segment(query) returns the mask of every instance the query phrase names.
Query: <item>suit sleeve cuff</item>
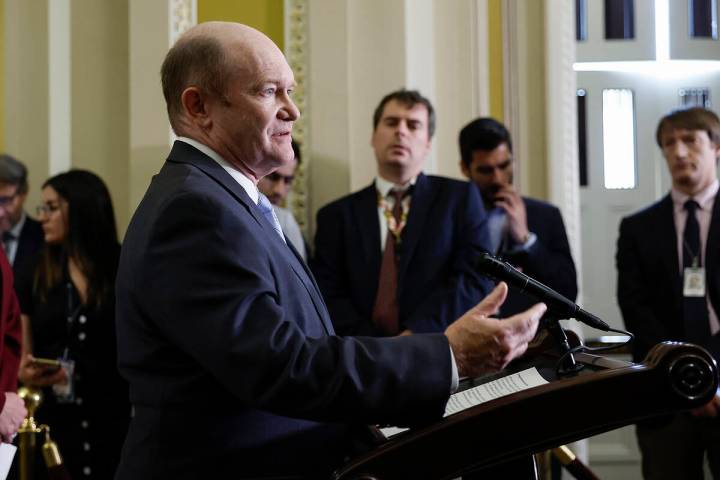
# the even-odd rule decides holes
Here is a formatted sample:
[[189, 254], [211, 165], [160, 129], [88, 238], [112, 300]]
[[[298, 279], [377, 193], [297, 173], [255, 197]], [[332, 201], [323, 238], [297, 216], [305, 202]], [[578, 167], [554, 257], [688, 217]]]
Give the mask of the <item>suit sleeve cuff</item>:
[[536, 243], [537, 239], [537, 235], [530, 231], [526, 240], [523, 244], [516, 245], [511, 248], [507, 253], [513, 254], [514, 253], [518, 253], [525, 252], [529, 251], [532, 246]]

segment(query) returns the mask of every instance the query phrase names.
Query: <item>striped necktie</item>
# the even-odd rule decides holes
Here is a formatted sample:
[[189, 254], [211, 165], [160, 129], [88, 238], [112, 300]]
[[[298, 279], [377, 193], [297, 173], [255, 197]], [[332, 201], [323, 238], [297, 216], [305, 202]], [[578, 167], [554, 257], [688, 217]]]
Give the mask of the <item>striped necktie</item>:
[[258, 206], [260, 210], [268, 221], [273, 227], [276, 232], [284, 242], [285, 238], [283, 232], [276, 214], [269, 200], [266, 196], [259, 192]]

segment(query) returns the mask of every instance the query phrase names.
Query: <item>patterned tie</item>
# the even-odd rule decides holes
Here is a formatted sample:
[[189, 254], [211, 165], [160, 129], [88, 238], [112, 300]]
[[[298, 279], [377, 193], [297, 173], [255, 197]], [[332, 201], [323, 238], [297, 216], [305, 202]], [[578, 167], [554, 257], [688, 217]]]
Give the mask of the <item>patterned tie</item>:
[[[709, 317], [706, 296], [699, 297], [683, 296], [683, 311], [686, 339], [693, 343], [705, 343], [710, 337]], [[696, 215], [699, 204], [691, 199], [685, 202], [684, 207], [687, 211], [687, 217], [683, 237], [683, 268], [697, 268], [702, 266], [701, 249], [699, 226]]]
[[[384, 252], [381, 265], [377, 292], [372, 314], [372, 318], [376, 325], [388, 335], [396, 335], [399, 331], [397, 296], [397, 268], [398, 260], [396, 254], [396, 241], [395, 234], [388, 228]], [[407, 191], [391, 190], [390, 195], [394, 197], [394, 203], [392, 213], [397, 226], [400, 222], [402, 214], [402, 199]]]
[[272, 205], [267, 197], [261, 193], [259, 193], [258, 206], [261, 211], [265, 217], [283, 241], [285, 241], [284, 235], [278, 219], [272, 206]]

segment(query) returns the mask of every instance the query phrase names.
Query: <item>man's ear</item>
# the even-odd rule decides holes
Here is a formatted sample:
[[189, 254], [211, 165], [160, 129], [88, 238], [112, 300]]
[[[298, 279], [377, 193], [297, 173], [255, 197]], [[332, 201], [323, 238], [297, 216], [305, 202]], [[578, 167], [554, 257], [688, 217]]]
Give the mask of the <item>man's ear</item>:
[[465, 163], [461, 159], [459, 162], [459, 164], [461, 171], [466, 178], [470, 179], [470, 173], [469, 169]]
[[190, 122], [202, 128], [207, 128], [211, 123], [211, 119], [209, 114], [207, 102], [208, 98], [206, 94], [196, 87], [192, 86], [185, 89], [181, 95], [181, 102], [185, 116], [187, 117]]

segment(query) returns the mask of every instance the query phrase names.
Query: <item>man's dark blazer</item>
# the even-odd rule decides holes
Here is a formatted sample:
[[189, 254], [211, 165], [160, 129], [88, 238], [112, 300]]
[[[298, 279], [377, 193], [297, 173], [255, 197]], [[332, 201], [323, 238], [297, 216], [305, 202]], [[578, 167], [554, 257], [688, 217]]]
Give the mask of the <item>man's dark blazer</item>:
[[[407, 223], [401, 237], [398, 271], [398, 302], [400, 330], [409, 329], [415, 333], [442, 332], [448, 325], [481, 300], [492, 288], [491, 282], [478, 273], [475, 263], [480, 253], [487, 250], [486, 217], [477, 189], [465, 182], [420, 174], [413, 189]], [[313, 270], [326, 300], [337, 332], [341, 335], [384, 335], [371, 320], [378, 284], [382, 256], [376, 186], [372, 185], [331, 203], [318, 211]]]
[[188, 144], [178, 141], [135, 212], [123, 243], [116, 288], [119, 369], [130, 385], [130, 397], [135, 409], [116, 478], [120, 480], [275, 477], [297, 474], [320, 479], [342, 460], [354, 426], [376, 423], [415, 424], [440, 418], [450, 393], [451, 359], [447, 338], [443, 334], [410, 336], [397, 339], [335, 337], [326, 307], [310, 272], [294, 250], [281, 239], [243, 189], [219, 164]]
[[[502, 257], [511, 264], [522, 269], [523, 273], [546, 285], [566, 297], [574, 301], [578, 292], [576, 271], [561, 213], [559, 209], [553, 205], [539, 200], [523, 197], [529, 231], [534, 233], [537, 237], [536, 241], [527, 251], [511, 252], [506, 251], [501, 253]], [[501, 308], [502, 317], [509, 316], [525, 310], [538, 301], [515, 289], [511, 288], [506, 301]]]
[[13, 263], [13, 271], [16, 278], [24, 278], [29, 272], [24, 271], [33, 267], [36, 263], [36, 256], [42, 248], [44, 244], [44, 233], [40, 223], [26, 215], [25, 222], [18, 238], [18, 243], [16, 252]]
[[[684, 341], [685, 337], [683, 318], [683, 289], [677, 249], [677, 235], [674, 223], [672, 198], [669, 194], [661, 200], [639, 212], [625, 218], [621, 221], [616, 256], [616, 263], [618, 272], [617, 297], [626, 328], [636, 336], [632, 344], [634, 361], [642, 361], [650, 348], [665, 340]], [[706, 285], [711, 303], [716, 312], [720, 312], [720, 251], [717, 247], [720, 243], [720, 194], [715, 199], [707, 241], [704, 263], [706, 270]], [[720, 361], [719, 334], [702, 344]]]

